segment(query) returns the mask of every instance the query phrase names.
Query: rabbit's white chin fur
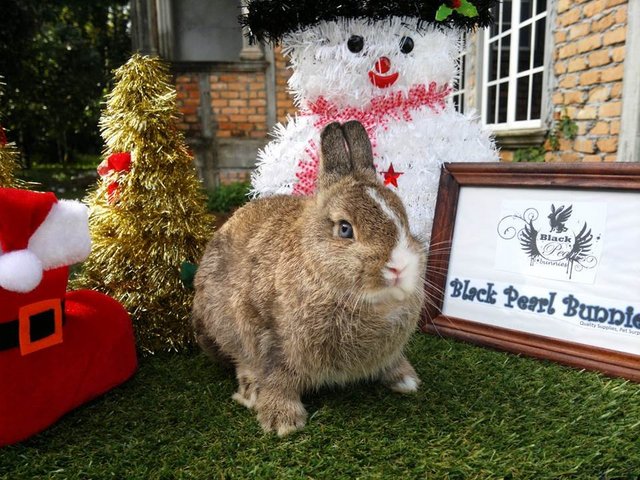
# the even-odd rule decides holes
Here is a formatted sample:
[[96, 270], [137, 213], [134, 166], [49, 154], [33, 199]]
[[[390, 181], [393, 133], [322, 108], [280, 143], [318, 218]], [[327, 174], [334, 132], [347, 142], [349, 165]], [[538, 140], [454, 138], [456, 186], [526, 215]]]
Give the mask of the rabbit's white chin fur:
[[395, 302], [402, 302], [406, 300], [411, 293], [398, 286], [388, 287], [378, 290], [366, 293], [365, 296], [368, 301], [373, 304]]

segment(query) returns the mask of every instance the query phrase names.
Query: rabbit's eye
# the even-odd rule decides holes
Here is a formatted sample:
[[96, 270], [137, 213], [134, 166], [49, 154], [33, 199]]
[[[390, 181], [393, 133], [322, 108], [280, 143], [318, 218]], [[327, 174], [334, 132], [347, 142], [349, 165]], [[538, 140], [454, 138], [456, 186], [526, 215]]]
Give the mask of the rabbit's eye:
[[414, 47], [414, 42], [412, 38], [411, 37], [403, 36], [400, 42], [400, 49], [403, 54], [407, 54], [413, 51]]
[[343, 220], [339, 222], [338, 231], [338, 235], [342, 238], [350, 239], [353, 238], [353, 229], [352, 225], [348, 222]]
[[364, 46], [364, 40], [362, 36], [356, 35], [352, 35], [349, 39], [347, 43], [347, 46], [349, 50], [353, 53], [358, 53], [362, 51]]

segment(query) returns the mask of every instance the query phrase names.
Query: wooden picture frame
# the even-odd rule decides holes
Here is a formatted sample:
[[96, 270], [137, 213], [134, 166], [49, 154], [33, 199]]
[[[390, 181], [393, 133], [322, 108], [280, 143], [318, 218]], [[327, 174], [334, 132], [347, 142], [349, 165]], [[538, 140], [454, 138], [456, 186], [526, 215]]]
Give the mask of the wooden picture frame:
[[[554, 361], [575, 367], [640, 381], [640, 221], [640, 164], [506, 164], [450, 163], [442, 167], [426, 275], [427, 302], [421, 324], [423, 331], [512, 352]], [[511, 220], [517, 224], [514, 231], [506, 227]]]

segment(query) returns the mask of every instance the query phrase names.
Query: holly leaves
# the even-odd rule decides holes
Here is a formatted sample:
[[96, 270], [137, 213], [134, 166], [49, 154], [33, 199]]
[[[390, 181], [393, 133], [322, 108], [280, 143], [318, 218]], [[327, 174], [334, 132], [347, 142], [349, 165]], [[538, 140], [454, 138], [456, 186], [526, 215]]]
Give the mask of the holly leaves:
[[449, 0], [440, 6], [436, 13], [435, 19], [438, 21], [443, 21], [449, 17], [454, 11], [466, 17], [477, 17], [478, 13], [477, 8], [467, 0]]

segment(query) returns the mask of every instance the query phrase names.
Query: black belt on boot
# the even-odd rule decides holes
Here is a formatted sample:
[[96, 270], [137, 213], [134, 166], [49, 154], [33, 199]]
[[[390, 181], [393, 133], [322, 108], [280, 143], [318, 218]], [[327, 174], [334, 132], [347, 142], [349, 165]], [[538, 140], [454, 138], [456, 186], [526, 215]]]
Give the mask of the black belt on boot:
[[20, 308], [19, 318], [8, 322], [0, 323], [0, 352], [21, 346], [22, 354], [24, 355], [62, 342], [62, 331], [61, 326], [65, 323], [64, 306], [64, 301], [60, 299], [52, 299], [31, 304]]

